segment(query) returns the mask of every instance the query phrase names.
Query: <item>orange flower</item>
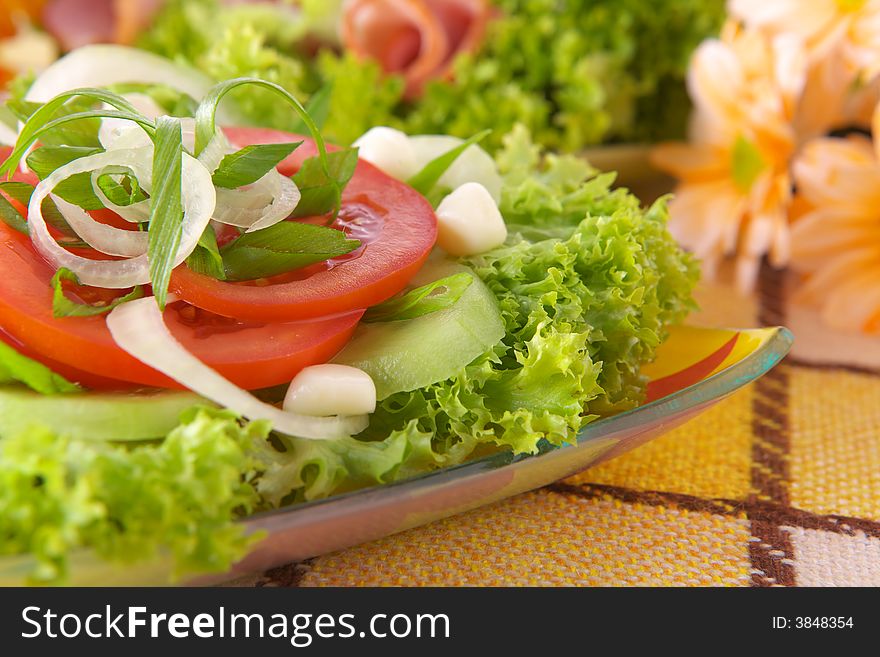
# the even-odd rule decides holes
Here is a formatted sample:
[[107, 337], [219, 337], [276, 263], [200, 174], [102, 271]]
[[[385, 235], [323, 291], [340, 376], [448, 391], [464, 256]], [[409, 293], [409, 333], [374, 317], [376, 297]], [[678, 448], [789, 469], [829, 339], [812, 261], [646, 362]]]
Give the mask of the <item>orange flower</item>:
[[871, 80], [859, 76], [848, 68], [840, 53], [828, 57], [810, 68], [801, 102], [794, 120], [796, 131], [802, 141], [826, 134], [834, 129], [855, 126], [866, 127], [870, 126], [872, 111], [880, 100], [880, 76], [876, 76]]
[[794, 222], [792, 229], [792, 267], [806, 277], [805, 283], [798, 291], [798, 299], [821, 308], [823, 319], [829, 326], [844, 330], [880, 333], [880, 137], [880, 105], [873, 118], [874, 143], [864, 136], [818, 139], [808, 144], [795, 162], [794, 170], [799, 200], [808, 210]]
[[749, 27], [763, 30], [772, 36], [783, 34], [795, 35], [803, 41], [810, 63], [817, 63], [833, 55], [835, 50], [840, 50], [848, 66], [869, 78], [880, 72], [880, 0], [729, 0], [729, 12]]
[[787, 211], [792, 196], [789, 163], [797, 145], [791, 123], [804, 82], [805, 60], [797, 40], [780, 37], [771, 40], [754, 31], [744, 31], [731, 24], [726, 27], [721, 40], [706, 41], [694, 55], [687, 82], [695, 107], [690, 144], [663, 144], [651, 156], [656, 165], [681, 180], [670, 206], [670, 228], [679, 241], [703, 259], [705, 272], [711, 276], [723, 255], [738, 253], [737, 280], [742, 291], [753, 288], [762, 256], [769, 253], [774, 266], [786, 265], [789, 254]]
[[834, 128], [851, 124], [865, 118], [856, 111], [867, 101], [870, 105], [868, 115], [878, 99], [877, 84], [880, 71], [880, 0], [730, 0], [730, 13], [752, 29], [759, 29], [771, 37], [784, 34], [793, 36], [801, 40], [807, 53], [809, 65], [808, 79], [801, 107], [795, 118], [796, 131], [804, 139], [818, 136]]

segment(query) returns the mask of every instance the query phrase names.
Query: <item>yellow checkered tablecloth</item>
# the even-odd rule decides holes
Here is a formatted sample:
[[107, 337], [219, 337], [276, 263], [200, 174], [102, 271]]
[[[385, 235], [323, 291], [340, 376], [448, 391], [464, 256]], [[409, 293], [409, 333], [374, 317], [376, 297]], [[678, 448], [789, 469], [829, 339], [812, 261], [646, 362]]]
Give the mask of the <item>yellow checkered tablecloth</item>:
[[704, 309], [694, 322], [721, 327], [787, 323], [799, 340], [792, 356], [768, 375], [682, 427], [630, 453], [557, 484], [448, 519], [333, 554], [275, 569], [239, 584], [285, 586], [366, 585], [728, 585], [739, 586], [880, 585], [880, 339], [828, 334], [809, 311], [788, 304], [788, 278], [766, 269], [755, 299], [739, 299], [725, 283], [704, 285], [699, 296]]

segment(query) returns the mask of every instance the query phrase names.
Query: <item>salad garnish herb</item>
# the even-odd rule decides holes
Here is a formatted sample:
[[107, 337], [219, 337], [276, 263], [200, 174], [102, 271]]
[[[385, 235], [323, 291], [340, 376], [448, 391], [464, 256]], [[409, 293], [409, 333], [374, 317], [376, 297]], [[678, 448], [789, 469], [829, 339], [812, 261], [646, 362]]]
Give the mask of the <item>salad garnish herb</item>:
[[331, 212], [329, 221], [333, 220], [338, 212], [341, 201], [341, 191], [353, 176], [358, 160], [356, 147], [327, 153], [326, 163], [322, 163], [320, 159], [310, 158], [305, 161], [299, 171], [292, 177], [303, 196], [293, 213], [293, 217], [305, 217], [321, 215]]
[[[9, 197], [21, 203], [26, 207], [33, 189], [34, 188], [26, 183], [10, 182], [1, 182], [0, 185], [0, 204], [0, 220], [15, 230], [26, 235], [28, 231], [27, 223], [22, 215], [9, 201], [4, 194], [8, 194]], [[22, 199], [26, 197], [27, 201]]]
[[341, 202], [342, 190], [346, 184], [332, 175], [326, 145], [319, 129], [307, 111], [297, 99], [281, 86], [258, 78], [241, 77], [217, 84], [200, 103], [195, 116], [195, 155], [199, 156], [216, 134], [215, 120], [217, 108], [227, 93], [241, 86], [251, 85], [272, 91], [292, 107], [308, 130], [315, 142], [318, 150], [318, 162], [325, 177], [325, 184], [333, 191], [329, 206], [311, 214], [321, 214], [332, 210], [334, 217], [338, 213]]
[[234, 281], [248, 280], [269, 277], [347, 254], [361, 246], [359, 241], [348, 239], [343, 232], [309, 224], [296, 222], [282, 222], [265, 229], [244, 234], [220, 250], [225, 274], [225, 280]]
[[[146, 200], [150, 197], [141, 189], [138, 179], [130, 172], [121, 171], [116, 174], [106, 173], [97, 176], [95, 183], [107, 199], [113, 204], [120, 207], [127, 207]], [[121, 176], [119, 181], [115, 180], [114, 175]]]
[[[139, 113], [135, 107], [122, 96], [103, 89], [84, 88], [62, 93], [43, 105], [29, 116], [21, 129], [15, 148], [0, 168], [0, 174], [6, 174], [10, 176], [18, 169], [21, 159], [30, 147], [41, 137], [59, 127], [89, 119], [115, 118], [134, 122], [140, 125], [152, 137], [155, 131], [154, 123]], [[93, 110], [89, 109], [73, 113], [64, 114], [61, 110], [69, 100], [74, 98], [87, 99], [95, 103], [104, 103], [110, 105], [115, 110]]]
[[[125, 166], [111, 166], [92, 172], [73, 173], [58, 183], [52, 193], [87, 212], [109, 207], [121, 214], [124, 207], [144, 213], [134, 215], [148, 233], [149, 280], [160, 308], [164, 307], [171, 270], [175, 266], [185, 219], [182, 200], [182, 158], [188, 156], [183, 144], [181, 120], [163, 116], [153, 121], [139, 114], [129, 101], [112, 91], [88, 88], [65, 92], [42, 105], [18, 101], [16, 106], [28, 114], [15, 148], [0, 168], [0, 173], [12, 174], [30, 147], [45, 135], [58, 136], [62, 128], [106, 118], [133, 122], [141, 127], [153, 145], [152, 179], [155, 185], [147, 192], [133, 170]], [[319, 226], [303, 226], [285, 222], [259, 237], [260, 229], [231, 243], [220, 253], [212, 226], [207, 227], [187, 261], [195, 271], [223, 280], [248, 280], [274, 275], [350, 252], [359, 246], [359, 241], [346, 239], [340, 231]], [[196, 108], [194, 157], [219, 139], [215, 122], [217, 107], [228, 92], [250, 84], [271, 91], [291, 105], [316, 142], [317, 156], [306, 158], [293, 180], [302, 189], [290, 204], [292, 217], [330, 214], [329, 223], [339, 210], [342, 190], [351, 178], [358, 160], [356, 148], [328, 153], [315, 121], [293, 96], [275, 84], [251, 78], [240, 78], [216, 85]], [[215, 188], [244, 191], [260, 181], [303, 142], [248, 145], [235, 152], [220, 153], [211, 177]], [[105, 152], [100, 145], [47, 145], [42, 143], [28, 155], [28, 164], [41, 179], [77, 160]], [[43, 204], [45, 220], [70, 238], [77, 236], [48, 196]], [[19, 231], [26, 231], [27, 223], [4, 198], [0, 203], [0, 216]], [[8, 181], [4, 191], [26, 205], [34, 188]], [[314, 96], [309, 106], [320, 114], [326, 115], [327, 94]], [[91, 109], [98, 102], [108, 104], [112, 109]], [[88, 245], [78, 240], [64, 242], [66, 246]]]
[[417, 318], [449, 307], [455, 304], [473, 281], [473, 275], [463, 272], [445, 277], [431, 283], [416, 288], [368, 309], [361, 321], [368, 323], [402, 321]]
[[407, 184], [426, 196], [430, 194], [444, 174], [467, 149], [481, 141], [491, 134], [492, 130], [487, 129], [471, 137], [458, 146], [444, 153], [428, 163], [417, 173], [408, 180]]
[[[67, 246], [86, 246], [78, 238], [52, 200], [48, 198], [41, 204], [43, 214], [47, 222], [61, 233], [63, 243]], [[24, 182], [10, 181], [1, 181], [0, 186], [0, 191], [27, 208], [34, 190], [34, 186]], [[7, 225], [24, 234], [28, 234], [28, 226], [23, 216], [0, 193], [0, 217]]]
[[[28, 167], [42, 180], [57, 169], [77, 159], [103, 152], [103, 148], [86, 146], [50, 146], [42, 145], [27, 156], [26, 160]], [[104, 207], [93, 188], [90, 175], [86, 172], [71, 177], [61, 182], [52, 192], [57, 196], [85, 210], [98, 210]]]
[[264, 144], [247, 146], [231, 154], [224, 156], [212, 177], [215, 186], [230, 189], [234, 189], [252, 184], [264, 176], [300, 146], [302, 142], [294, 143]]
[[52, 278], [53, 294], [52, 308], [54, 317], [82, 317], [106, 314], [121, 304], [144, 297], [144, 288], [138, 285], [130, 292], [103, 305], [95, 305], [76, 302], [66, 296], [63, 283], [67, 281], [76, 285], [80, 284], [78, 277], [72, 272], [65, 268], [60, 268]]
[[171, 272], [182, 235], [183, 208], [181, 187], [183, 146], [180, 120], [169, 117], [158, 117], [152, 171], [154, 185], [149, 224], [148, 256], [153, 293], [160, 309], [164, 309]]
[[223, 260], [217, 243], [216, 234], [213, 227], [209, 225], [203, 233], [196, 248], [186, 261], [187, 266], [194, 272], [220, 280], [226, 280], [226, 275]]

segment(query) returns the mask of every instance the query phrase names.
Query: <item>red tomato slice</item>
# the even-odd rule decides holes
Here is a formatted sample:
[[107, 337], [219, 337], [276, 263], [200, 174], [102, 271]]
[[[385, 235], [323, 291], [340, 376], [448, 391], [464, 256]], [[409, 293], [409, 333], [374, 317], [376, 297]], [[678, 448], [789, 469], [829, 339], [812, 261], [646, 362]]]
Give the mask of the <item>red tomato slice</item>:
[[[114, 343], [103, 316], [56, 318], [52, 315], [51, 267], [36, 253], [27, 237], [0, 222], [0, 327], [11, 337], [49, 362], [53, 361], [102, 377], [151, 386], [181, 388], [178, 384], [132, 357]], [[249, 389], [268, 387], [288, 382], [304, 367], [328, 361], [349, 339], [363, 313], [359, 310], [328, 318], [286, 324], [248, 323], [212, 315], [178, 302], [166, 308], [165, 319], [175, 337], [201, 360], [241, 387]]]
[[[226, 316], [259, 321], [287, 321], [318, 317], [372, 306], [387, 299], [402, 290], [423, 264], [435, 243], [437, 231], [436, 216], [429, 202], [412, 188], [386, 175], [365, 161], [359, 161], [353, 178], [345, 189], [341, 213], [337, 225], [364, 244], [358, 251], [320, 265], [272, 279], [241, 283], [225, 282], [194, 273], [183, 265], [172, 274], [171, 289], [192, 305]], [[272, 130], [248, 128], [232, 128], [225, 130], [231, 141], [238, 145], [300, 141], [302, 137]], [[304, 144], [277, 168], [286, 175], [294, 173], [305, 159], [317, 152], [313, 141], [306, 139]]]

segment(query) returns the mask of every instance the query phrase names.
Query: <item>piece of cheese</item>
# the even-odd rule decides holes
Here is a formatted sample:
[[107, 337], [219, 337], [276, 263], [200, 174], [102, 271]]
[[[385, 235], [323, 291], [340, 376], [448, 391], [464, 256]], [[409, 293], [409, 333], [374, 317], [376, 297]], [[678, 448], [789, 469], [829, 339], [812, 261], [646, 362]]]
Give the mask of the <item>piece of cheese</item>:
[[418, 172], [418, 166], [415, 152], [408, 136], [401, 131], [386, 127], [374, 127], [361, 136], [354, 144], [359, 150], [358, 157], [369, 162], [390, 176], [402, 181], [407, 180]]
[[438, 207], [436, 213], [438, 221], [438, 245], [449, 254], [457, 256], [464, 256], [480, 254], [503, 244], [507, 237], [507, 228], [499, 209], [489, 191], [480, 183], [467, 183], [460, 186], [443, 200]]
[[307, 367], [296, 375], [290, 385], [283, 404], [284, 410], [295, 414], [321, 417], [339, 415], [343, 416], [367, 414], [375, 411], [377, 399], [376, 388], [370, 376], [362, 370], [350, 366], [334, 364], [321, 364]]

